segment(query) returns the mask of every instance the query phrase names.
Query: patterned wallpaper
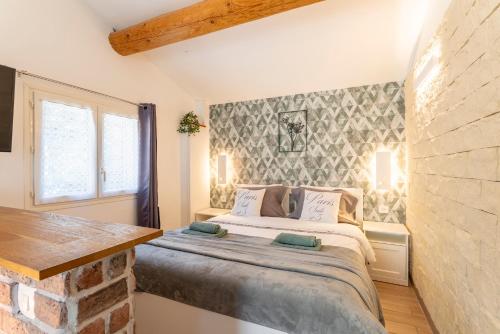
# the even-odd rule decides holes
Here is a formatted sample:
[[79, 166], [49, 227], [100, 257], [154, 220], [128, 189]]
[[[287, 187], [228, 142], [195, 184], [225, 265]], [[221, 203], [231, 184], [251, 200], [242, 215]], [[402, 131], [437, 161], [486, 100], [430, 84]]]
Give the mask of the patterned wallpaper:
[[[403, 83], [398, 82], [302, 94], [215, 105], [210, 106], [210, 133], [211, 207], [231, 208], [234, 201], [235, 185], [240, 183], [261, 184], [282, 183], [286, 185], [297, 186], [303, 184], [321, 186], [359, 187], [364, 189], [364, 220], [382, 221], [390, 223], [405, 223], [406, 180], [405, 113]], [[307, 110], [307, 150], [303, 152], [278, 152], [278, 112]], [[393, 188], [385, 192], [375, 191], [373, 184], [373, 158], [377, 150], [391, 150], [400, 173], [393, 173], [395, 179]], [[227, 154], [231, 162], [231, 179], [227, 185], [217, 185], [217, 158], [219, 154]], [[389, 214], [379, 214], [378, 205], [389, 206]]]

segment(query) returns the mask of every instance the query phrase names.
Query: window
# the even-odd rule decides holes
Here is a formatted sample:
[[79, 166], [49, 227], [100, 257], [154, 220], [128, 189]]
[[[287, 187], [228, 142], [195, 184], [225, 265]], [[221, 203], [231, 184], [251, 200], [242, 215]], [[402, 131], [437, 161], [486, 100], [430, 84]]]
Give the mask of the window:
[[35, 91], [34, 96], [35, 101], [34, 110], [33, 166], [34, 200], [35, 205], [94, 199], [136, 193], [138, 185], [138, 128], [137, 111], [133, 108], [127, 107], [110, 109], [96, 103], [89, 103], [66, 97]]
[[110, 196], [123, 193], [131, 193], [137, 191], [138, 183], [138, 119], [114, 114], [103, 113], [102, 118], [102, 171], [102, 196]]

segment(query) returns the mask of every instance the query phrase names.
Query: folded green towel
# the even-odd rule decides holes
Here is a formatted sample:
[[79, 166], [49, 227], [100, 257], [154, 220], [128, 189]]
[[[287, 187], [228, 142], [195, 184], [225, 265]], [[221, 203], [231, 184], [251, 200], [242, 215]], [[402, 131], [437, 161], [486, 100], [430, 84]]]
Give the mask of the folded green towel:
[[315, 236], [311, 236], [301, 235], [289, 233], [280, 233], [274, 240], [279, 243], [284, 244], [294, 245], [308, 247], [315, 247], [317, 242], [317, 240]]
[[271, 245], [283, 247], [285, 247], [297, 249], [301, 249], [308, 250], [317, 251], [321, 250], [321, 239], [316, 239], [316, 246], [314, 246], [310, 247], [297, 245], [283, 244], [276, 241], [271, 242]]
[[276, 246], [292, 248], [296, 249], [307, 250], [316, 251], [320, 251], [321, 247], [321, 239], [316, 239], [316, 245], [311, 247], [298, 245], [294, 245], [290, 244], [280, 243], [276, 241], [273, 241], [271, 244]]
[[200, 236], [213, 237], [221, 238], [227, 235], [227, 229], [218, 229], [220, 230], [216, 233], [210, 233], [202, 232], [190, 229], [185, 229], [180, 232], [182, 233], [192, 235]]
[[193, 222], [189, 227], [190, 230], [207, 233], [216, 234], [221, 230], [220, 225], [211, 223], [197, 222]]

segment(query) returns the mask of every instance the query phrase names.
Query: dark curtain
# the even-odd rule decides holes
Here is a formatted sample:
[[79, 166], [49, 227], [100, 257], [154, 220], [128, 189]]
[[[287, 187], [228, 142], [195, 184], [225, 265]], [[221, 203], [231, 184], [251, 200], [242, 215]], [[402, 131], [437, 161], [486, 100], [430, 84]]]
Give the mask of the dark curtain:
[[12, 152], [12, 134], [13, 126], [14, 98], [15, 90], [16, 70], [2, 65], [0, 65], [0, 152]]
[[157, 140], [156, 117], [156, 106], [153, 104], [141, 104], [139, 107], [139, 148], [140, 152], [139, 159], [139, 168], [138, 211], [138, 225], [141, 226], [160, 229], [160, 222], [158, 202], [157, 160]]

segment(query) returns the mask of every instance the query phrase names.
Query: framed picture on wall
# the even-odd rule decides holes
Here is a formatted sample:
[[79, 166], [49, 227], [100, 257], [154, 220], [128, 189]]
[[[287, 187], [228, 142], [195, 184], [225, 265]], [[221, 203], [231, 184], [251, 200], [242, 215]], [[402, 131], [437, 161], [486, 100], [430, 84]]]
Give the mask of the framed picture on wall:
[[301, 111], [282, 112], [278, 113], [278, 134], [279, 152], [301, 152], [306, 151], [307, 147], [307, 110], [299, 110]]

